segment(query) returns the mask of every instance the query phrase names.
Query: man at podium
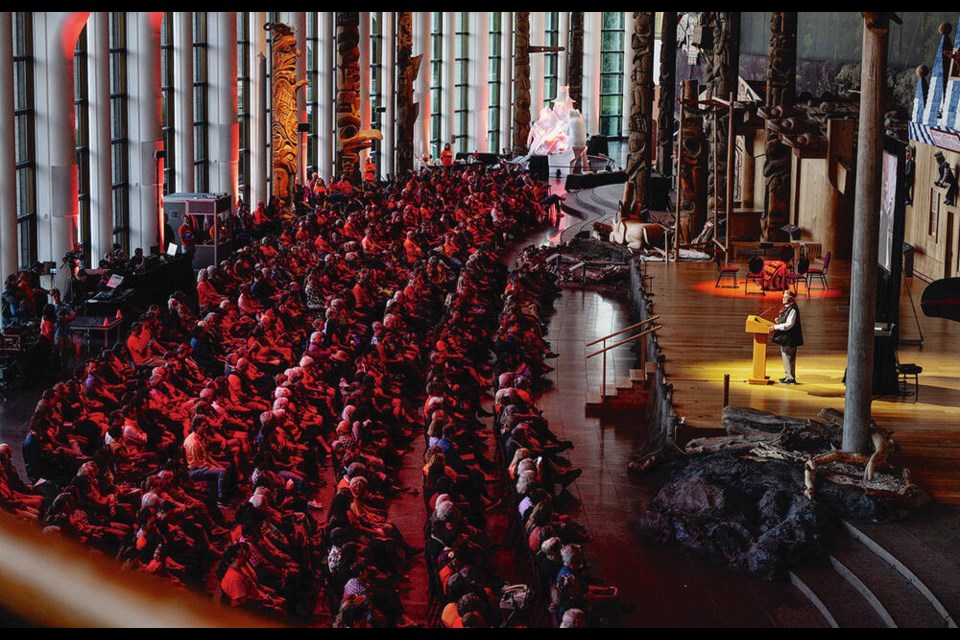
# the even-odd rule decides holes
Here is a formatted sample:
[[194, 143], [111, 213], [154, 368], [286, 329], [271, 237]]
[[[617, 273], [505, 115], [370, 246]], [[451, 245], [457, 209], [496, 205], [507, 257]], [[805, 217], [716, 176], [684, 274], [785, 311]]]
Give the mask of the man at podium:
[[797, 348], [803, 344], [802, 329], [799, 310], [796, 304], [796, 293], [788, 289], [783, 291], [783, 306], [774, 324], [768, 329], [773, 343], [780, 345], [785, 372], [785, 376], [779, 380], [783, 384], [797, 384], [796, 375], [796, 358]]

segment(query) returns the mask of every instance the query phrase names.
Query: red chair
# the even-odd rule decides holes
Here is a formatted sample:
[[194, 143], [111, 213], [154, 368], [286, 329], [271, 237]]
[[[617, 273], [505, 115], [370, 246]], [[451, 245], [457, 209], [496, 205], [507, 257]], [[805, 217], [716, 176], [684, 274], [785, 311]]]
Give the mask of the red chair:
[[[794, 292], [798, 294], [798, 283], [802, 281], [806, 284], [806, 279], [809, 268], [809, 260], [805, 255], [798, 260], [796, 269], [794, 269], [792, 263], [784, 276], [788, 289], [792, 284]], [[807, 287], [807, 294], [809, 298], [809, 287]]]
[[733, 278], [733, 288], [738, 288], [738, 277], [739, 267], [723, 264], [723, 260], [721, 256], [721, 252], [717, 251], [714, 256], [717, 267], [718, 277], [714, 288], [719, 288], [721, 285], [721, 281], [725, 278]]
[[828, 252], [824, 255], [822, 267], [811, 267], [807, 270], [806, 281], [808, 296], [811, 290], [811, 283], [815, 277], [820, 280], [823, 290], [829, 289], [827, 278], [828, 269], [831, 261], [831, 252]]

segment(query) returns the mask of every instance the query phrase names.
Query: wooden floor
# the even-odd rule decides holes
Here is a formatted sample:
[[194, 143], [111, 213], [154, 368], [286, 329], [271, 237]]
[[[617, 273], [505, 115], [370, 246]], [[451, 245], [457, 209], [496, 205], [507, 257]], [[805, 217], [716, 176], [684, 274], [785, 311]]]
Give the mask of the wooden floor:
[[[720, 428], [724, 374], [730, 374], [729, 404], [798, 417], [814, 417], [824, 406], [843, 410], [850, 281], [850, 262], [835, 261], [830, 264], [829, 291], [806, 298], [801, 284], [799, 303], [803, 320], [805, 344], [799, 350], [797, 362], [798, 385], [751, 385], [752, 336], [745, 332], [745, 316], [767, 310], [766, 317], [774, 317], [781, 300], [779, 292], [745, 296], [741, 279], [739, 289], [715, 289], [717, 271], [713, 262], [648, 263], [655, 312], [661, 315], [660, 343], [666, 355], [666, 373], [673, 386], [676, 409], [688, 427], [677, 436], [684, 439], [701, 435], [698, 430]], [[911, 469], [914, 479], [944, 503], [960, 504], [960, 380], [957, 362], [957, 347], [960, 343], [960, 323], [923, 316], [918, 305], [926, 283], [915, 279], [905, 280], [919, 315], [919, 328], [905, 288], [901, 296], [901, 332], [900, 361], [921, 365], [919, 395], [875, 397], [870, 411], [878, 426], [894, 431], [898, 449], [890, 459], [893, 464]], [[778, 347], [768, 346], [767, 374], [773, 381], [784, 375]], [[906, 345], [902, 341], [919, 338], [922, 330], [923, 346]], [[739, 265], [741, 275], [747, 271], [745, 263]]]

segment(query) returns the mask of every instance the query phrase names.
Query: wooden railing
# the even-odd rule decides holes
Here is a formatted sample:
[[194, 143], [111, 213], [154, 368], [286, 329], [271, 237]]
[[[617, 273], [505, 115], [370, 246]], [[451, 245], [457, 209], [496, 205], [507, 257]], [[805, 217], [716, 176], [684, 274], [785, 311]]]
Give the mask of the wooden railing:
[[[601, 385], [601, 398], [605, 397], [606, 383], [606, 365], [607, 363], [606, 352], [612, 349], [632, 342], [656, 331], [663, 326], [658, 324], [626, 339], [622, 340], [610, 345], [605, 344], [607, 340], [630, 331], [637, 329], [654, 321], [660, 318], [658, 314], [644, 320], [612, 333], [589, 342], [586, 346], [591, 346], [599, 343], [603, 343], [602, 348], [585, 356], [585, 360], [603, 354]], [[645, 353], [644, 342], [640, 341], [640, 354], [639, 358], [641, 370], [645, 368]]]

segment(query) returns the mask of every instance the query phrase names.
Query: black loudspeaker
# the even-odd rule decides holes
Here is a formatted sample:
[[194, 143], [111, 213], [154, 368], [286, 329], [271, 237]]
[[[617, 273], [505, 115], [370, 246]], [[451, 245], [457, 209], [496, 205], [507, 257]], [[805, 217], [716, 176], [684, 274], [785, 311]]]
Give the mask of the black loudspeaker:
[[549, 166], [548, 157], [545, 155], [532, 155], [529, 159], [529, 170], [532, 177], [546, 181], [549, 177]]
[[593, 135], [588, 141], [587, 154], [593, 156], [608, 156], [608, 141], [606, 137], [601, 135]]
[[656, 172], [651, 173], [650, 190], [650, 198], [649, 205], [650, 209], [658, 211], [665, 211], [669, 209], [669, 194], [671, 182], [669, 176], [663, 176]]
[[903, 243], [902, 247], [903, 255], [903, 277], [908, 278], [913, 278], [914, 274], [914, 261], [915, 247], [908, 243]]

